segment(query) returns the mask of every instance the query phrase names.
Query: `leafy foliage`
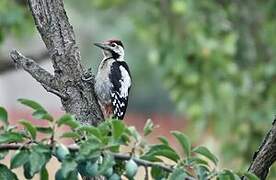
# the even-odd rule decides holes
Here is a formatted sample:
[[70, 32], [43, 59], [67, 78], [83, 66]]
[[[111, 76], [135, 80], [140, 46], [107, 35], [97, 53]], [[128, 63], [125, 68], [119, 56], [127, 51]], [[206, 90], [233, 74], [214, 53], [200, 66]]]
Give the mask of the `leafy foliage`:
[[[216, 139], [220, 138], [221, 144], [220, 150], [226, 165], [230, 167], [247, 165], [251, 158], [250, 154], [256, 149], [265, 131], [270, 124], [276, 105], [276, 69], [275, 52], [276, 40], [274, 33], [276, 28], [275, 17], [276, 0], [262, 1], [254, 0], [232, 1], [221, 1], [213, 0], [203, 1], [181, 0], [164, 0], [160, 1], [154, 0], [143, 1], [109, 0], [101, 0], [95, 1], [88, 1], [101, 10], [111, 9], [119, 14], [123, 13], [131, 23], [133, 31], [127, 32], [131, 35], [124, 34], [122, 38], [133, 38], [135, 43], [129, 42], [127, 47], [131, 46], [136, 51], [142, 51], [137, 55], [133, 52], [130, 58], [138, 60], [146, 58], [152, 63], [152, 69], [148, 69], [142, 72], [152, 74], [157, 70], [162, 74], [164, 84], [170, 92], [171, 99], [176, 103], [180, 113], [187, 117], [191, 131], [186, 133], [192, 138], [197, 139], [204, 136], [207, 129]], [[103, 21], [114, 22], [114, 18], [107, 18]], [[234, 164], [229, 163], [233, 158], [237, 158]], [[114, 23], [121, 23], [121, 18], [119, 21]], [[242, 141], [243, 137], [249, 137]]]
[[[92, 177], [101, 175], [111, 179], [120, 179], [121, 175], [131, 180], [136, 176], [139, 166], [152, 167], [150, 171], [151, 176], [155, 179], [167, 179], [171, 180], [188, 178], [193, 179], [238, 179], [242, 176], [246, 176], [250, 180], [258, 179], [254, 175], [247, 172], [243, 174], [234, 172], [230, 170], [217, 170], [218, 158], [206, 148], [202, 146], [193, 147], [188, 137], [183, 133], [176, 131], [170, 132], [180, 144], [184, 155], [184, 156], [171, 146], [165, 137], [160, 137], [161, 144], [148, 144], [141, 137], [134, 127], [127, 127], [122, 121], [110, 119], [102, 123], [97, 127], [88, 126], [79, 124], [72, 115], [66, 114], [56, 120], [47, 121], [50, 126], [42, 128], [37, 126], [26, 120], [22, 120], [18, 123], [22, 124], [26, 132], [19, 131], [17, 128], [2, 128], [0, 136], [0, 146], [5, 146], [6, 143], [16, 143], [24, 142], [13, 155], [10, 161], [10, 168], [0, 164], [0, 175], [1, 179], [17, 179], [16, 175], [12, 172], [12, 169], [23, 167], [25, 178], [30, 179], [36, 174], [40, 174], [41, 178], [46, 180], [49, 176], [46, 167], [46, 165], [52, 157], [56, 157], [61, 163], [61, 168], [56, 172], [55, 177], [57, 180], [68, 179], [76, 180], [79, 174], [83, 176]], [[36, 112], [41, 110], [50, 117], [52, 117], [42, 106], [35, 102], [30, 100], [20, 100], [21, 103], [31, 108]], [[150, 120], [145, 124], [144, 131], [144, 135], [150, 135], [154, 126]], [[66, 146], [58, 141], [62, 138], [70, 138], [77, 143], [73, 146]], [[70, 130], [61, 134], [57, 134], [54, 129], [58, 126], [69, 126]], [[135, 144], [131, 152], [121, 152], [121, 147], [128, 146]], [[40, 139], [37, 136], [38, 131], [46, 136]], [[3, 126], [9, 126], [7, 121], [2, 121]], [[5, 109], [1, 108], [5, 115], [1, 117], [7, 117]], [[7, 151], [2, 153], [3, 158], [7, 155]], [[170, 163], [165, 159], [170, 159]], [[27, 146], [23, 144], [31, 144]]]
[[[213, 132], [215, 137], [221, 137], [222, 145], [221, 149], [225, 163], [234, 158], [243, 159], [239, 165], [245, 165], [251, 157], [248, 152], [254, 151], [271, 118], [271, 112], [275, 112], [275, 69], [276, 65], [273, 59], [275, 55], [273, 48], [276, 42], [274, 35], [276, 25], [274, 21], [275, 13], [274, 14], [275, 0], [263, 2], [255, 0], [251, 1], [196, 1], [184, 0], [158, 1], [154, 0], [142, 1], [110, 0], [87, 0], [82, 3], [73, 0], [68, 2], [79, 8], [86, 9], [91, 15], [91, 8], [106, 9], [110, 8], [117, 15], [124, 12], [124, 17], [133, 22], [134, 27], [131, 36], [135, 37], [134, 45], [130, 44], [127, 46], [134, 46], [135, 51], [148, 51], [148, 53], [139, 54], [139, 59], [148, 59], [154, 67], [162, 72], [165, 86], [169, 89], [171, 97], [178, 106], [179, 112], [184, 112], [190, 121], [190, 126], [194, 126], [193, 132], [186, 132], [191, 138], [198, 139], [207, 128]], [[24, 32], [31, 27], [30, 14], [22, 0], [0, 0], [0, 42], [11, 32], [17, 34]], [[44, 111], [38, 110], [33, 115], [40, 119], [49, 119]], [[102, 21], [116, 24], [116, 18]], [[240, 141], [244, 136], [251, 137]], [[124, 39], [130, 34], [123, 34]], [[42, 130], [46, 130], [37, 127], [37, 131]], [[125, 23], [120, 26], [125, 27]], [[100, 29], [110, 29], [105, 27]], [[146, 70], [151, 73], [151, 70]]]
[[8, 115], [6, 110], [2, 107], [0, 107], [0, 120], [3, 124], [5, 128], [8, 124]]
[[31, 30], [31, 27], [34, 27], [32, 23], [30, 14], [28, 12], [27, 5], [25, 1], [21, 0], [1, 0], [0, 5], [0, 43], [3, 41], [6, 36], [12, 33], [13, 34], [19, 36]]

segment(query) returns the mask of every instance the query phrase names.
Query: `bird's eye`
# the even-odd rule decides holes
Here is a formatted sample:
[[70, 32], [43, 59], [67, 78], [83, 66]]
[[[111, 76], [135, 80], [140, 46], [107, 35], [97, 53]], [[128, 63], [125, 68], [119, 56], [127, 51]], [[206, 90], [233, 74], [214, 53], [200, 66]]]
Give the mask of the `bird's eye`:
[[114, 47], [117, 45], [114, 43], [112, 43], [111, 46]]

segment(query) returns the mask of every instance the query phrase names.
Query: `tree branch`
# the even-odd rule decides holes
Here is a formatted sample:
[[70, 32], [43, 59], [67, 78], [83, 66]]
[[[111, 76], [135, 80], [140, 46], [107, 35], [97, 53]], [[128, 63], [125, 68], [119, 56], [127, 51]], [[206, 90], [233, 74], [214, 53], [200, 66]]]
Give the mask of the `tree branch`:
[[[11, 52], [11, 56], [13, 60], [27, 71], [49, 91], [60, 96], [62, 104], [66, 112], [69, 113], [74, 114], [77, 120], [81, 122], [81, 124], [92, 125], [96, 125], [103, 121], [103, 116], [94, 92], [94, 76], [91, 75], [90, 81], [85, 80], [87, 74], [84, 70], [80, 62], [80, 51], [76, 44], [73, 29], [68, 20], [68, 18], [64, 9], [63, 0], [28, 0], [29, 6], [37, 28], [48, 50], [54, 69], [54, 76], [38, 66], [34, 61], [26, 58], [15, 51]], [[103, 177], [95, 177], [94, 180], [103, 179]]]
[[262, 180], [265, 180], [268, 174], [269, 170], [269, 169], [271, 166], [276, 160], [276, 119], [275, 119], [272, 124], [272, 128], [270, 130], [266, 135], [262, 143], [257, 152], [254, 153], [253, 159], [250, 166], [248, 170], [249, 171], [253, 173], [257, 176]]
[[122, 160], [128, 160], [132, 158], [133, 160], [134, 161], [135, 161], [137, 165], [141, 166], [150, 167], [156, 166], [168, 172], [172, 172], [174, 170], [171, 166], [158, 163], [156, 163], [144, 160], [139, 158], [133, 157], [131, 155], [118, 153], [112, 153], [112, 155], [113, 155], [115, 159]]
[[18, 67], [21, 67], [31, 75], [35, 79], [40, 83], [42, 84], [42, 85], [47, 91], [52, 92], [60, 97], [64, 99], [66, 99], [69, 97], [65, 94], [63, 94], [59, 91], [57, 83], [55, 77], [37, 64], [34, 60], [24, 57], [24, 56], [15, 50], [11, 52], [10, 55], [14, 62]]
[[[174, 168], [172, 166], [165, 164], [158, 163], [152, 162], [138, 158], [130, 156], [129, 154], [115, 153], [110, 152], [110, 156], [111, 154], [115, 159], [119, 160], [126, 161], [132, 158], [136, 163], [139, 166], [150, 167], [154, 167], [152, 166], [158, 167], [170, 173], [173, 172]], [[32, 145], [36, 145], [34, 144], [29, 144], [26, 146], [23, 145], [25, 144], [1, 144], [0, 147], [0, 151], [3, 150], [12, 150], [25, 149], [29, 149]], [[79, 146], [72, 144], [67, 146], [68, 150], [74, 152], [79, 151]], [[50, 144], [49, 146], [51, 146]]]
[[[57, 80], [58, 84], [59, 93], [68, 95], [67, 99], [62, 98], [61, 101], [66, 112], [76, 115], [76, 118], [83, 124], [96, 125], [103, 121], [103, 116], [94, 93], [94, 86], [93, 82], [94, 78], [92, 75], [92, 81], [85, 81], [82, 77], [86, 74], [80, 62], [80, 51], [76, 44], [73, 29], [68, 20], [62, 0], [55, 0], [51, 1], [47, 0], [28, 0], [29, 5], [37, 28], [47, 48], [54, 67], [54, 76]], [[55, 90], [54, 91], [47, 89], [51, 92], [57, 94]]]
[[19, 65], [33, 76], [36, 80], [42, 84], [46, 90], [59, 96], [61, 99], [62, 104], [66, 112], [74, 114], [79, 121], [83, 124], [92, 125], [96, 125], [103, 121], [103, 116], [97, 101], [94, 91], [94, 76], [91, 81], [86, 81], [81, 78], [87, 74], [83, 69], [80, 60], [80, 53], [75, 41], [73, 29], [68, 20], [62, 0], [55, 0], [51, 1], [47, 0], [28, 0], [29, 5], [37, 28], [47, 48], [54, 67], [54, 76], [41, 68], [32, 60], [26, 58], [17, 52], [15, 51], [11, 52], [11, 56], [15, 63]]
[[[9, 60], [11, 59], [7, 59], [1, 58], [0, 63], [0, 74], [7, 72], [14, 69], [15, 67], [14, 63]], [[31, 59], [36, 59], [37, 64], [38, 63], [43, 61], [47, 59], [48, 58], [49, 58], [48, 52], [44, 51], [45, 52], [41, 52], [38, 54], [29, 55], [26, 57], [29, 57]]]

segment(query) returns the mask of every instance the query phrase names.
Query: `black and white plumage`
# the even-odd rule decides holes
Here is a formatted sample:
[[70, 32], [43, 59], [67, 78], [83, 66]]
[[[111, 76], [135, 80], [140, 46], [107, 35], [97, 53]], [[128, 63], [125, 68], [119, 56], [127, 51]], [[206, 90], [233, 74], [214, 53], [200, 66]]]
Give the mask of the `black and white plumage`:
[[129, 69], [127, 64], [124, 60], [124, 47], [121, 41], [117, 40], [110, 40], [103, 43], [95, 43], [96, 46], [100, 47], [103, 51], [104, 57], [99, 66], [97, 74], [95, 78], [95, 92], [102, 110], [105, 118], [111, 118], [109, 117], [116, 118], [122, 120], [124, 117], [128, 105], [128, 101], [129, 93], [131, 86], [131, 77]]

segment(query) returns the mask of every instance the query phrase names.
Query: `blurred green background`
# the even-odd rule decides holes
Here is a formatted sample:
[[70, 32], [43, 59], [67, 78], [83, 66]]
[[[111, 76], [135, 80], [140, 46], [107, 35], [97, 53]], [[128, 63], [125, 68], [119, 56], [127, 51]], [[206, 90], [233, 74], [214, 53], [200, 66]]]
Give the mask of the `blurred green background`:
[[[134, 84], [132, 90], [129, 111], [149, 115], [153, 112], [163, 114], [172, 114], [184, 117], [183, 122], [187, 123], [184, 132], [190, 136], [193, 141], [209, 146], [220, 158], [221, 166], [237, 170], [246, 170], [253, 155], [265, 134], [270, 128], [276, 109], [276, 12], [276, 0], [140, 0], [136, 1], [132, 0], [66, 0], [65, 5], [70, 21], [74, 28], [84, 64], [95, 72], [101, 57], [99, 50], [93, 47], [92, 43], [112, 38], [122, 39], [126, 47], [126, 57], [132, 71]], [[0, 62], [7, 57], [10, 49], [16, 48], [23, 49], [38, 43], [44, 48], [41, 40], [35, 40], [38, 36], [25, 0], [0, 0]], [[276, 171], [274, 167], [270, 174], [270, 179], [276, 178]], [[5, 86], [0, 80], [0, 86]]]

